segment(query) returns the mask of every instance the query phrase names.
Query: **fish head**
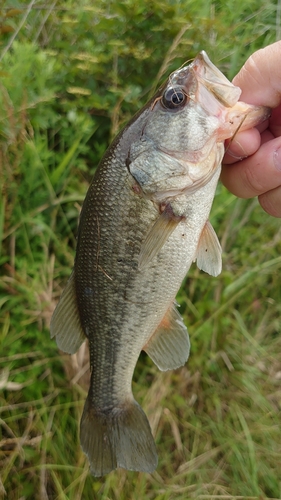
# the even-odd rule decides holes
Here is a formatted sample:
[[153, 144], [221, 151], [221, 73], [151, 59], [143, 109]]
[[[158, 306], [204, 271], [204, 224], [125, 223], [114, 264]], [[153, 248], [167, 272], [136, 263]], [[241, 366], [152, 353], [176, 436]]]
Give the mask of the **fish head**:
[[191, 191], [206, 184], [220, 167], [224, 149], [224, 140], [232, 137], [238, 129], [243, 130], [254, 126], [269, 116], [268, 108], [261, 106], [254, 106], [238, 102], [241, 94], [240, 88], [232, 84], [209, 59], [205, 51], [201, 51], [191, 63], [172, 73], [166, 82], [159, 90], [150, 103], [146, 121], [143, 127], [140, 140], [132, 145], [130, 152], [129, 167], [130, 171], [141, 187], [144, 193], [150, 196], [154, 193], [154, 198], [162, 199], [166, 196], [172, 196], [184, 191]]
[[152, 102], [151, 109], [151, 114], [148, 118], [144, 131], [145, 136], [153, 141], [159, 150], [186, 161], [197, 162], [207, 156], [214, 143], [218, 140], [220, 130], [223, 124], [224, 118], [223, 113], [225, 106], [219, 92], [215, 92], [217, 86], [225, 86], [230, 100], [237, 102], [241, 91], [227, 80], [224, 76], [208, 59], [205, 53], [201, 52], [191, 64], [183, 67], [171, 74]]
[[269, 116], [268, 108], [238, 102], [241, 92], [240, 88], [232, 84], [210, 60], [205, 51], [201, 51], [191, 64], [187, 65], [172, 73], [153, 102], [151, 109], [152, 115], [145, 128], [145, 134], [149, 135], [160, 148], [172, 154], [180, 153], [180, 156], [196, 161], [207, 155], [214, 142], [222, 142], [232, 136], [237, 129], [253, 127]]

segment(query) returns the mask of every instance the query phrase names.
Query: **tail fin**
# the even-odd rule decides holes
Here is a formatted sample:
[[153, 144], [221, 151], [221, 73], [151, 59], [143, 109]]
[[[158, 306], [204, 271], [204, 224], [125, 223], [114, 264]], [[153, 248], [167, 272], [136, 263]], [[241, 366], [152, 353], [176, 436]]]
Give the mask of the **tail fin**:
[[134, 471], [153, 472], [157, 465], [157, 456], [156, 449], [147, 417], [136, 401], [131, 401], [120, 407], [113, 408], [109, 411], [101, 411], [93, 408], [88, 397], [85, 404], [80, 426], [80, 437], [82, 449], [88, 457], [91, 468], [91, 473], [95, 476], [102, 476], [119, 467]]

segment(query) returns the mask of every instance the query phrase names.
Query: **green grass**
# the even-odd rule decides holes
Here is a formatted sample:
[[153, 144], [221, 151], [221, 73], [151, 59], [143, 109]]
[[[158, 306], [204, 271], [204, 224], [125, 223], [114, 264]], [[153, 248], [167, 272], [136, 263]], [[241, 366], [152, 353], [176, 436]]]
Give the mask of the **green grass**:
[[133, 389], [136, 398], [149, 416], [159, 455], [159, 466], [152, 475], [118, 470], [99, 480], [90, 476], [87, 461], [79, 445], [79, 423], [89, 383], [87, 345], [75, 356], [62, 355], [49, 335], [50, 317], [73, 264], [78, 216], [89, 180], [112, 135], [146, 100], [158, 80], [203, 48], [227, 75], [233, 76], [250, 52], [272, 41], [279, 29], [277, 8], [271, 2], [243, 2], [173, 2], [147, 1], [101, 2], [97, 5], [84, 0], [79, 7], [71, 0], [50, 5], [49, 10], [40, 8], [46, 4], [36, 1], [12, 44], [11, 40], [27, 12], [20, 2], [11, 2], [0, 10], [2, 26], [0, 34], [0, 100], [2, 112], [0, 119], [0, 308], [0, 497], [12, 500], [78, 500], [82, 499], [113, 500], [188, 500], [250, 500], [281, 499], [281, 329], [280, 325], [281, 307], [280, 273], [281, 269], [281, 238], [280, 221], [265, 214], [255, 200], [238, 200], [219, 184], [211, 218], [223, 247], [223, 273], [217, 278], [211, 278], [193, 266], [184, 282], [177, 299], [190, 333], [192, 347], [189, 362], [179, 370], [162, 374], [142, 352], [134, 374]]

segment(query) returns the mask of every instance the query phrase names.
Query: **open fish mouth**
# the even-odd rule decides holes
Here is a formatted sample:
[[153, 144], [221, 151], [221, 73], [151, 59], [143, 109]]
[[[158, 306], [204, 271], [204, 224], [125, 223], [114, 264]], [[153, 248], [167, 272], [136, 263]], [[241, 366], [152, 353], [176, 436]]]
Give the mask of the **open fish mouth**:
[[205, 51], [201, 51], [190, 65], [190, 68], [194, 73], [199, 84], [201, 83], [206, 89], [208, 89], [223, 106], [230, 107], [234, 106], [238, 100], [241, 94], [241, 90], [239, 87], [235, 87], [224, 75], [210, 60]]

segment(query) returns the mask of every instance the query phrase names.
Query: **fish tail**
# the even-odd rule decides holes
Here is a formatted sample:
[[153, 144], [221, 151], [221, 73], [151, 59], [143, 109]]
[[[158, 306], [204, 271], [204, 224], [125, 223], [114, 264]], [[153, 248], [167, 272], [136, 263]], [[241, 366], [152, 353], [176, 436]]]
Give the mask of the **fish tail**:
[[102, 476], [119, 467], [130, 470], [146, 472], [153, 472], [157, 465], [157, 456], [155, 444], [147, 417], [137, 402], [133, 400], [117, 407], [107, 410], [98, 410], [92, 406], [88, 395], [85, 405], [80, 426], [80, 439], [82, 448], [89, 460], [92, 474], [97, 477]]

